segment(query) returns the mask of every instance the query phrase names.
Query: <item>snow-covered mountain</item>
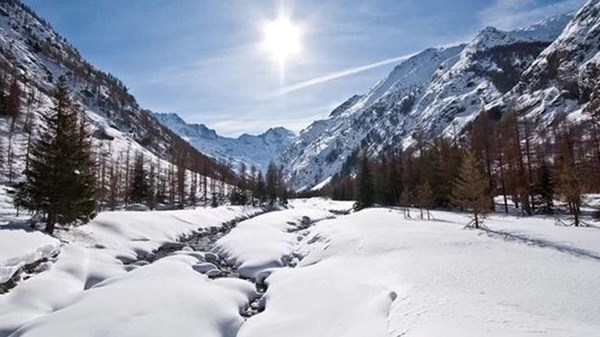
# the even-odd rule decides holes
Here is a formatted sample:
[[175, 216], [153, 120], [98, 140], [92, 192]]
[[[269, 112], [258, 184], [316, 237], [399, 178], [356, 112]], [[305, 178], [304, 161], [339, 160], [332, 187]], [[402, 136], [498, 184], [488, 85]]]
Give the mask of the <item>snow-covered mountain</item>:
[[224, 163], [235, 165], [241, 163], [245, 163], [248, 167], [253, 166], [260, 170], [266, 169], [269, 163], [274, 159], [281, 155], [286, 148], [293, 142], [295, 135], [293, 132], [282, 127], [272, 128], [260, 135], [252, 135], [244, 134], [236, 138], [224, 137], [217, 134], [215, 130], [209, 128], [202, 124], [188, 124], [176, 114], [172, 113], [156, 113], [155, 116], [161, 123], [184, 139], [197, 149]]
[[[74, 47], [52, 29], [50, 25], [18, 0], [0, 0], [0, 76], [1, 80], [16, 78], [22, 91], [23, 115], [31, 113], [34, 125], [42, 122], [41, 116], [49, 112], [52, 106], [52, 92], [60, 76], [65, 76], [70, 89], [73, 102], [83, 112], [93, 132], [95, 146], [108, 148], [114, 157], [127, 150], [145, 152], [149, 161], [154, 155], [169, 161], [174, 151], [185, 151], [201, 157], [209, 164], [209, 173], [221, 169], [221, 165], [199, 153], [173, 132], [158, 122], [152, 112], [141, 108], [123, 83], [114, 76], [96, 68], [85, 60]], [[18, 122], [14, 137], [16, 165], [23, 164], [24, 148], [20, 145], [26, 137], [23, 124], [24, 116]], [[0, 136], [6, 136], [7, 119], [4, 115], [0, 120]], [[4, 86], [3, 95], [7, 91]]]
[[374, 156], [395, 148], [409, 146], [418, 137], [430, 138], [441, 134], [453, 136], [461, 132], [479, 113], [483, 104], [490, 104], [510, 93], [530, 67], [563, 31], [573, 17], [571, 13], [541, 21], [531, 26], [511, 31], [503, 31], [490, 27], [486, 28], [467, 44], [441, 48], [431, 48], [407, 58], [394, 68], [392, 72], [363, 95], [354, 96], [339, 107], [326, 119], [317, 121], [301, 132], [296, 141], [279, 159], [284, 166], [287, 177], [293, 187], [300, 190], [320, 186], [349, 165], [358, 150], [365, 149]]
[[579, 119], [583, 117], [581, 113], [589, 100], [593, 84], [600, 76], [600, 0], [592, 0], [579, 11], [557, 39], [546, 49], [539, 56], [536, 60], [523, 74], [518, 84], [494, 104], [498, 108], [510, 107], [534, 120], [537, 127], [543, 127], [549, 124], [558, 116], [568, 116], [573, 119]]

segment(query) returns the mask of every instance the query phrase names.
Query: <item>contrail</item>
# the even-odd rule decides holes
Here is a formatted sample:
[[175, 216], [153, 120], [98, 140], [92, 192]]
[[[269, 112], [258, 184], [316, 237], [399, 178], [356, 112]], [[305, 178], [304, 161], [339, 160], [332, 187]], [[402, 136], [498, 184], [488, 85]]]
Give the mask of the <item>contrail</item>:
[[366, 65], [356, 67], [332, 73], [319, 77], [287, 86], [279, 90], [274, 96], [284, 95], [300, 90], [316, 85], [320, 84], [351, 75], [375, 68], [393, 63], [396, 63], [407, 59], [415, 54], [410, 55], [392, 58], [377, 62]]

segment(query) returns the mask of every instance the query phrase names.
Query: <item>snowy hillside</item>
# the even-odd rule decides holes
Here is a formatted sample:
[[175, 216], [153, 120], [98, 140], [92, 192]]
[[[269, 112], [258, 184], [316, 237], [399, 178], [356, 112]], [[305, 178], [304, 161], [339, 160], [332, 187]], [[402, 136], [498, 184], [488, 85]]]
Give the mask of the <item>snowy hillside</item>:
[[217, 134], [216, 131], [208, 128], [202, 124], [188, 124], [176, 114], [156, 113], [156, 118], [165, 126], [180, 136], [200, 151], [224, 163], [231, 164], [236, 168], [238, 163], [244, 163], [249, 167], [254, 166], [258, 169], [265, 170], [270, 162], [281, 154], [292, 142], [295, 136], [293, 132], [281, 127], [273, 128], [258, 136], [244, 134], [236, 138], [223, 137]]
[[[182, 139], [159, 123], [151, 112], [141, 108], [123, 83], [112, 75], [97, 69], [82, 58], [78, 51], [52, 29], [47, 23], [19, 1], [7, 0], [0, 2], [0, 78], [4, 81], [16, 79], [21, 89], [21, 113], [17, 118], [12, 142], [15, 164], [17, 174], [22, 171], [25, 153], [24, 144], [28, 137], [28, 123], [32, 123], [34, 138], [42, 117], [49, 112], [53, 104], [51, 96], [60, 76], [65, 76], [75, 105], [82, 111], [92, 130], [94, 146], [103, 151], [110, 151], [114, 159], [129, 149], [133, 152], [143, 152], [148, 159], [159, 157], [164, 160], [172, 161], [172, 154], [175, 148], [202, 157], [202, 155], [185, 143]], [[9, 118], [2, 115], [0, 135], [7, 138]], [[216, 170], [219, 166], [207, 159], [212, 170]], [[3, 93], [8, 90], [4, 86]], [[4, 144], [9, 142], [3, 139]]]
[[372, 156], [378, 155], [402, 145], [406, 147], [415, 141], [415, 137], [429, 138], [442, 134], [452, 137], [461, 132], [480, 112], [482, 105], [495, 101], [511, 90], [521, 80], [521, 76], [538, 57], [561, 33], [573, 16], [568, 14], [548, 19], [528, 27], [506, 32], [490, 27], [483, 30], [468, 44], [451, 47], [426, 50], [404, 60], [385, 78], [364, 95], [354, 97], [337, 109], [328, 119], [316, 122], [301, 132], [295, 143], [280, 157], [293, 188], [304, 189], [318, 186], [348, 166], [358, 150], [366, 148]]
[[590, 96], [592, 81], [600, 76], [600, 1], [593, 0], [577, 13], [573, 20], [559, 37], [546, 49], [523, 75], [518, 84], [500, 100], [496, 104], [500, 107], [510, 106], [534, 119], [537, 125], [544, 126], [551, 122], [555, 117], [566, 114], [576, 119], [581, 117], [580, 113], [582, 108], [588, 103]]

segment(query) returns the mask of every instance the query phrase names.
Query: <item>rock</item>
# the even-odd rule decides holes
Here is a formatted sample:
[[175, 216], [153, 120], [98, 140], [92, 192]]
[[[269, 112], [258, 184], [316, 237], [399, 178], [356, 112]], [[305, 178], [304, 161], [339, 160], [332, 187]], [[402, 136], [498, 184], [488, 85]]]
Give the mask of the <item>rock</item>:
[[142, 204], [131, 204], [125, 208], [126, 211], [130, 211], [143, 212], [149, 211], [149, 208], [146, 206]]
[[180, 250], [184, 249], [187, 245], [185, 243], [177, 242], [170, 242], [163, 244], [161, 247], [161, 249], [166, 250]]
[[220, 259], [220, 257], [216, 254], [211, 252], [207, 252], [206, 254], [205, 252], [205, 261], [213, 263], [219, 263]]
[[144, 260], [139, 260], [141, 261], [137, 261], [132, 264], [139, 267], [144, 266], [145, 266], [149, 264], [149, 262]]
[[218, 270], [217, 266], [211, 263], [202, 263], [192, 266], [192, 268], [196, 271], [205, 274], [212, 270]]
[[216, 269], [214, 269], [207, 271], [205, 275], [206, 275], [210, 278], [214, 278], [218, 277], [222, 275], [222, 272], [220, 270]]

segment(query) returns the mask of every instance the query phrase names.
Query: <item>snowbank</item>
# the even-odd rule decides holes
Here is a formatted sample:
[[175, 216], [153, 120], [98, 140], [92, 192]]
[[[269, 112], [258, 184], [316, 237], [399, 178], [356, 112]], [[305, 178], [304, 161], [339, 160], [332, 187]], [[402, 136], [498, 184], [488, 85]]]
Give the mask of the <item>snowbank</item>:
[[228, 260], [230, 264], [234, 265], [240, 275], [255, 279], [260, 272], [270, 268], [284, 267], [284, 259], [291, 259], [292, 254], [297, 245], [302, 233], [298, 233], [312, 222], [318, 221], [335, 216], [329, 209], [344, 209], [345, 205], [336, 202], [323, 199], [314, 199], [312, 200], [298, 200], [291, 203], [293, 208], [267, 214], [242, 222], [226, 236], [222, 238], [216, 243], [215, 251]]
[[[59, 234], [66, 243], [56, 263], [50, 265], [49, 269], [21, 283], [8, 294], [0, 296], [0, 336], [6, 336], [30, 321], [32, 326], [36, 326], [39, 318], [60, 310], [72, 312], [69, 308], [88, 296], [88, 292], [100, 283], [110, 278], [129, 277], [127, 272], [133, 269], [144, 269], [151, 266], [141, 267], [122, 263], [150, 253], [164, 243], [176, 240], [182, 235], [190, 233], [199, 228], [217, 227], [225, 222], [259, 213], [260, 209], [237, 207], [222, 207], [192, 210], [153, 212], [112, 212], [102, 213], [90, 224]], [[138, 301], [138, 298], [128, 298], [120, 296], [106, 299], [107, 303], [112, 301], [116, 315], [122, 301]], [[140, 283], [139, 297], [143, 293], [152, 298], [160, 281], [155, 281], [149, 289]], [[81, 325], [89, 325], [93, 319], [84, 319]], [[137, 317], [140, 311], [133, 311], [129, 317]], [[196, 273], [193, 269], [189, 267], [190, 271]]]
[[[384, 209], [370, 209], [347, 216], [318, 223], [302, 243], [301, 251], [307, 255], [295, 269], [278, 269], [267, 279], [266, 310], [248, 321], [241, 329], [239, 337], [302, 336], [388, 337], [393, 336], [552, 336], [597, 336], [600, 329], [600, 308], [598, 304], [600, 272], [597, 259], [568, 253], [554, 249], [488, 235], [481, 231], [462, 229], [467, 221], [464, 215], [433, 211], [436, 221], [405, 220], [399, 211]], [[529, 228], [538, 235], [550, 237], [556, 229], [552, 222], [528, 227], [528, 222], [518, 218], [502, 218], [513, 225]], [[582, 232], [577, 228], [560, 228], [574, 233], [572, 237], [583, 237], [600, 247], [600, 230]], [[493, 217], [487, 224], [493, 227], [502, 222]]]
[[0, 225], [0, 283], [4, 283], [8, 281], [15, 272], [25, 265], [30, 264], [44, 258], [48, 258], [57, 254], [59, 250], [60, 244], [59, 240], [53, 238], [38, 231], [33, 230], [26, 226], [14, 223], [8, 224]]
[[83, 293], [76, 302], [66, 308], [51, 313], [22, 327], [11, 336], [50, 337], [75, 336], [146, 336], [193, 336], [198, 335], [209, 337], [235, 336], [243, 321], [239, 313], [248, 303], [248, 299], [255, 295], [253, 284], [240, 280], [209, 281], [207, 277], [192, 269], [192, 264], [199, 262], [191, 256], [175, 255], [160, 260], [148, 266], [106, 281]]

